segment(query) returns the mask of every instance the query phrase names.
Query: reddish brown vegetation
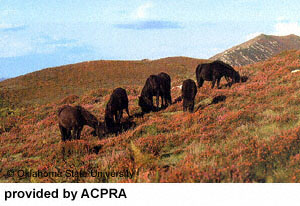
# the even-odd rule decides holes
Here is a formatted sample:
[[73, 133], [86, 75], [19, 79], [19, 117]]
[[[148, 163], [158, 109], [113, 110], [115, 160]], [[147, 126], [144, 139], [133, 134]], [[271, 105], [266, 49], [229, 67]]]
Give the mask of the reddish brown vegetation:
[[[91, 129], [87, 127], [82, 130], [81, 140], [61, 142], [56, 117], [56, 111], [61, 105], [59, 100], [37, 106], [11, 108], [3, 111], [1, 126], [2, 130], [0, 137], [0, 153], [1, 182], [300, 182], [300, 112], [299, 108], [300, 98], [300, 73], [291, 73], [290, 71], [300, 67], [300, 51], [292, 51], [283, 53], [267, 61], [245, 67], [235, 68], [241, 75], [250, 77], [247, 82], [235, 84], [230, 88], [212, 90], [208, 84], [200, 88], [195, 98], [195, 107], [200, 109], [193, 113], [182, 113], [182, 103], [173, 104], [164, 110], [154, 113], [145, 114], [143, 118], [135, 118], [136, 127], [128, 130], [120, 135], [111, 135], [104, 139], [99, 140], [90, 135]], [[137, 174], [133, 178], [119, 177], [76, 177], [36, 178], [4, 177], [5, 172], [10, 169], [17, 170], [22, 169], [48, 171], [64, 171], [68, 169], [78, 170], [119, 171], [128, 170]], [[94, 114], [102, 121], [105, 107], [112, 89], [103, 85], [102, 90], [90, 88], [88, 92], [79, 94], [79, 99], [73, 104], [79, 104]], [[194, 69], [198, 63], [187, 63], [188, 59], [163, 59], [154, 64], [160, 68], [170, 64], [168, 68], [183, 64], [170, 71], [173, 86], [172, 95], [176, 97], [180, 95], [180, 89], [175, 87], [188, 77], [194, 79]], [[142, 77], [138, 82], [130, 84], [130, 77], [125, 87], [128, 94], [129, 104], [129, 110], [134, 114], [140, 112], [137, 100], [146, 78]], [[133, 66], [131, 71], [126, 62], [122, 64], [129, 70], [131, 76], [136, 76], [142, 71]], [[134, 62], [138, 64], [147, 64], [147, 71], [156, 68], [148, 62]], [[213, 98], [226, 95], [226, 101], [218, 101], [214, 104]], [[125, 80], [116, 78], [113, 85]], [[9, 80], [4, 82], [3, 88], [7, 89]], [[74, 92], [68, 92], [64, 97]]]

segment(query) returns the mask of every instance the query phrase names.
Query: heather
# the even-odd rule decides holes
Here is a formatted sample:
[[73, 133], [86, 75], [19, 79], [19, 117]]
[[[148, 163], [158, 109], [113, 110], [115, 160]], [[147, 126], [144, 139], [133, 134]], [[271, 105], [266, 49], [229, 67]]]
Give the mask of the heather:
[[[174, 104], [164, 110], [134, 118], [135, 126], [118, 135], [110, 135], [100, 140], [90, 134], [92, 129], [86, 126], [82, 132], [81, 139], [62, 143], [57, 122], [57, 109], [66, 104], [75, 105], [79, 104], [94, 114], [99, 120], [103, 122], [105, 106], [113, 89], [120, 86], [126, 89], [129, 101], [129, 109], [131, 114], [139, 113], [138, 98], [147, 76], [152, 73], [167, 72], [172, 78], [172, 96], [173, 100], [180, 95], [179, 85], [187, 78], [195, 79], [195, 69], [198, 63], [205, 61], [186, 58], [170, 58], [153, 61], [148, 60], [132, 62], [121, 61], [113, 62], [89, 62], [56, 68], [51, 68], [0, 83], [1, 92], [0, 107], [0, 157], [0, 182], [300, 182], [300, 112], [298, 108], [300, 101], [300, 73], [291, 73], [291, 71], [300, 68], [300, 51], [288, 51], [280, 54], [263, 62], [235, 68], [242, 76], [248, 76], [248, 82], [234, 84], [230, 87], [225, 87], [226, 81], [221, 81], [222, 89], [211, 89], [211, 83], [207, 82], [199, 89], [195, 99], [195, 113], [182, 112], [182, 102]], [[110, 172], [117, 171], [127, 171], [136, 174], [132, 177], [69, 177], [21, 178], [16, 176], [4, 177], [8, 169], [16, 170], [54, 171], [77, 170], [89, 171], [93, 170]], [[221, 95], [227, 96], [225, 100], [211, 105], [213, 98]], [[123, 121], [128, 117], [125, 113]]]

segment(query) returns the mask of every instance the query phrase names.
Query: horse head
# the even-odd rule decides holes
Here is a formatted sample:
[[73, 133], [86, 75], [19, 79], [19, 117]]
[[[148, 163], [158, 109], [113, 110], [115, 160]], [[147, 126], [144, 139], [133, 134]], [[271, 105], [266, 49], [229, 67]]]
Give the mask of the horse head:
[[233, 71], [232, 75], [231, 79], [232, 78], [233, 83], [239, 83], [241, 79], [241, 78], [238, 72], [237, 71]]
[[96, 126], [94, 133], [97, 134], [95, 135], [99, 137], [99, 139], [101, 139], [106, 135], [107, 131], [107, 130], [104, 123], [98, 122], [97, 127]]
[[138, 103], [141, 108], [143, 112], [147, 113], [153, 110], [153, 103], [150, 99], [145, 96], [139, 96], [139, 103]]

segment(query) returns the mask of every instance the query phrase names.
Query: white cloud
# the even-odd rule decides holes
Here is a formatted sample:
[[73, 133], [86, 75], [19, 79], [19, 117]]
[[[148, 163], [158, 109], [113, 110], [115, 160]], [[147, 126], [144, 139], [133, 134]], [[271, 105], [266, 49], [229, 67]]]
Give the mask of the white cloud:
[[246, 36], [245, 39], [247, 41], [252, 39], [260, 35], [261, 34], [263, 33], [261, 32], [254, 32], [256, 33], [251, 33]]
[[17, 10], [11, 9], [5, 9], [7, 10], [3, 10], [0, 12], [0, 16], [2, 17], [6, 16], [4, 17], [9, 16], [15, 15], [19, 12]]
[[10, 28], [13, 26], [10, 24], [0, 23], [0, 29], [5, 29]]
[[298, 22], [280, 22], [276, 24], [274, 30], [275, 28], [274, 35], [282, 36], [291, 34], [300, 35], [300, 26]]
[[135, 10], [134, 11], [131, 16], [134, 19], [144, 19], [149, 18], [149, 15], [148, 10], [153, 7], [153, 3], [152, 2], [148, 2], [140, 6]]
[[0, 33], [1, 31], [4, 32], [16, 32], [24, 30], [27, 28], [25, 25], [8, 24], [4, 23], [0, 23]]
[[[296, 22], [288, 21], [287, 18], [283, 17], [279, 17], [278, 20], [279, 21], [275, 24], [272, 32], [270, 32], [271, 35], [282, 36], [293, 34], [300, 36], [300, 26], [299, 22]], [[254, 38], [259, 35], [263, 33], [261, 32], [254, 32], [256, 33], [251, 33], [246, 36], [245, 39], [247, 41]]]
[[0, 38], [0, 57], [11, 57], [22, 56], [32, 52], [33, 50], [32, 43], [23, 39], [12, 37], [14, 36], [6, 35], [5, 35]]
[[281, 22], [290, 20], [286, 17], [284, 16], [279, 16], [277, 19], [277, 21]]
[[64, 48], [73, 48], [77, 46], [80, 46], [77, 41], [68, 39], [57, 39], [47, 36], [29, 37], [25, 35], [11, 34], [13, 35], [4, 34], [6, 35], [1, 36], [0, 41], [0, 57], [4, 58], [13, 57], [23, 56], [33, 54], [45, 54], [54, 53], [57, 49]]

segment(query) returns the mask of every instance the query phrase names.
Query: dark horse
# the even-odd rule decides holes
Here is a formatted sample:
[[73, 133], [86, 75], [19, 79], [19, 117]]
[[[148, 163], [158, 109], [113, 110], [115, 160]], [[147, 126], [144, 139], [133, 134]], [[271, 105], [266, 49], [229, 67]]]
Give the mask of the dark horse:
[[125, 89], [121, 88], [116, 88], [112, 93], [108, 102], [106, 106], [105, 115], [105, 120], [106, 128], [107, 128], [109, 132], [111, 132], [115, 130], [115, 126], [120, 125], [120, 121], [122, 117], [123, 113], [124, 108], [125, 109], [128, 115], [129, 118], [130, 116], [128, 108], [128, 97]]
[[160, 91], [162, 94], [162, 106], [168, 107], [167, 106], [172, 104], [171, 91], [171, 79], [169, 75], [166, 73], [162, 72], [157, 76], [161, 78]]
[[[71, 140], [72, 138], [76, 139], [80, 139], [80, 135], [84, 125], [87, 125], [95, 129], [95, 134], [100, 138], [105, 135], [104, 126], [104, 125], [100, 123], [94, 115], [93, 115], [88, 111], [82, 107], [80, 106], [71, 106], [67, 105], [59, 109], [58, 114], [58, 118], [59, 128], [61, 133], [62, 139], [62, 141]], [[73, 134], [71, 136], [71, 134], [72, 129], [73, 130]]]
[[183, 107], [183, 111], [185, 111], [189, 110], [190, 113], [192, 113], [194, 109], [194, 100], [197, 93], [197, 89], [196, 84], [193, 80], [189, 79], [188, 79], [184, 81], [183, 80], [182, 89]]
[[[141, 95], [139, 98], [139, 105], [141, 108], [143, 113], [147, 113], [151, 111], [157, 111], [159, 108], [159, 97], [161, 97], [161, 108], [166, 107], [172, 104], [171, 95], [171, 79], [169, 75], [163, 72], [159, 73], [161, 74], [155, 75], [150, 75], [147, 79], [141, 93]], [[153, 96], [156, 96], [156, 107], [154, 106], [153, 101]]]
[[240, 82], [240, 76], [238, 72], [234, 70], [231, 66], [221, 61], [218, 60], [211, 63], [209, 63], [199, 64], [196, 69], [196, 75], [198, 86], [198, 88], [202, 87], [204, 81], [212, 81], [212, 87], [210, 88], [214, 88], [215, 83], [217, 80], [217, 87], [220, 88], [220, 80], [224, 75], [228, 83], [230, 77], [232, 80], [231, 84], [235, 83]]
[[156, 103], [157, 109], [159, 106], [159, 96], [163, 97], [162, 96], [161, 89], [160, 91], [161, 78], [156, 75], [150, 75], [150, 77], [148, 77], [143, 88], [140, 96], [139, 97], [139, 105], [141, 108], [143, 113], [147, 113], [151, 111], [155, 111], [156, 109], [153, 104], [153, 96], [156, 96]]

